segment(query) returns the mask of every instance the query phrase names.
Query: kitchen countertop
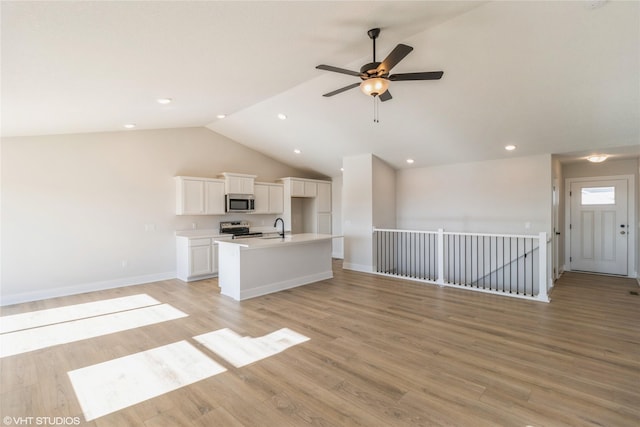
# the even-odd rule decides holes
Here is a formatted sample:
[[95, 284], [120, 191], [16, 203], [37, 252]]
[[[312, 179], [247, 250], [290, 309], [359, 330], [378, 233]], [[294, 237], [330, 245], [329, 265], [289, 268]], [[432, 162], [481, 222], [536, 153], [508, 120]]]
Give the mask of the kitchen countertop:
[[327, 234], [305, 233], [298, 234], [287, 234], [284, 240], [280, 237], [261, 237], [244, 239], [232, 240], [231, 241], [221, 240], [220, 243], [240, 245], [242, 248], [251, 249], [259, 249], [273, 247], [279, 247], [291, 245], [302, 244], [316, 241], [327, 240], [340, 237], [340, 236]]

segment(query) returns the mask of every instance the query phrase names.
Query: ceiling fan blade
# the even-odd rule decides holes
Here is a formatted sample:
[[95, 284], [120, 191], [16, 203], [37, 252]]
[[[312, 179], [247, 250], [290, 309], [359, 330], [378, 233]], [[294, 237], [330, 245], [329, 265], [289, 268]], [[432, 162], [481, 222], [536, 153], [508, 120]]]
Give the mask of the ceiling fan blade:
[[436, 80], [440, 79], [443, 75], [443, 71], [436, 71], [432, 72], [427, 72], [405, 73], [395, 74], [388, 77], [390, 81], [399, 81], [422, 80]]
[[378, 96], [381, 102], [387, 101], [392, 99], [392, 96], [388, 90]]
[[359, 86], [361, 84], [358, 82], [333, 91], [325, 94], [322, 96], [326, 97], [330, 97], [348, 90]]
[[317, 69], [329, 71], [360, 77], [361, 73], [341, 68], [323, 64], [316, 66], [316, 70]]
[[398, 44], [393, 50], [377, 68], [378, 76], [384, 75], [389, 73], [391, 69], [395, 66], [406, 56], [414, 49], [410, 46], [402, 44]]

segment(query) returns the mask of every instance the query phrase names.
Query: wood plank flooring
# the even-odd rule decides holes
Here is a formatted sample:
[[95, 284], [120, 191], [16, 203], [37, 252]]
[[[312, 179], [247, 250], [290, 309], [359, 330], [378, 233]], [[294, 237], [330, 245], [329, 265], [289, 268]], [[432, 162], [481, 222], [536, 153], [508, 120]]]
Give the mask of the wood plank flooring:
[[[640, 426], [640, 297], [629, 292], [639, 290], [636, 280], [566, 272], [556, 284], [549, 304], [519, 300], [342, 270], [340, 261], [334, 261], [334, 279], [238, 303], [220, 295], [216, 279], [187, 284], [174, 280], [29, 303], [2, 308], [5, 315], [144, 293], [187, 313], [188, 317], [0, 359], [0, 417], [79, 417], [80, 425], [97, 426], [398, 426]], [[228, 371], [86, 423], [66, 372], [180, 341], [185, 339]], [[242, 335], [259, 337], [285, 327], [311, 338], [306, 342], [239, 369], [197, 343], [192, 337], [227, 327]]]

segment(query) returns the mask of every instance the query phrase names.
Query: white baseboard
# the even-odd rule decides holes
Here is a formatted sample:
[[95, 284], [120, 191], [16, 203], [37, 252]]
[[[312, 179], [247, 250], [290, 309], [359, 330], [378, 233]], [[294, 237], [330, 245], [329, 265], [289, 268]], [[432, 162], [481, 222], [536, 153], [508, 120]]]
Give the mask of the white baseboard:
[[17, 294], [0, 296], [0, 306], [4, 306], [9, 305], [71, 295], [110, 289], [172, 279], [176, 279], [176, 271], [161, 273], [127, 277], [78, 285], [66, 287], [39, 290]]
[[373, 273], [373, 267], [369, 265], [363, 265], [345, 262], [343, 264], [343, 269], [351, 270], [361, 272], [369, 273]]
[[302, 277], [298, 277], [280, 282], [267, 285], [256, 288], [247, 289], [240, 292], [240, 299], [243, 300], [269, 294], [280, 291], [308, 284], [333, 278], [333, 271], [329, 269], [329, 271], [317, 273]]

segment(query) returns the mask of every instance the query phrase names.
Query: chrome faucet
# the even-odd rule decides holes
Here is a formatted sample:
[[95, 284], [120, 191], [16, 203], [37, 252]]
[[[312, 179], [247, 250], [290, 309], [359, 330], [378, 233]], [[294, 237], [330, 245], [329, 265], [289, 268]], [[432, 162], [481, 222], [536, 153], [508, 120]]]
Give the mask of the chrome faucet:
[[277, 225], [278, 221], [281, 221], [282, 225], [282, 233], [279, 233], [282, 238], [284, 239], [285, 237], [285, 226], [283, 218], [277, 217], [274, 223], [274, 228], [278, 226]]

